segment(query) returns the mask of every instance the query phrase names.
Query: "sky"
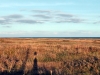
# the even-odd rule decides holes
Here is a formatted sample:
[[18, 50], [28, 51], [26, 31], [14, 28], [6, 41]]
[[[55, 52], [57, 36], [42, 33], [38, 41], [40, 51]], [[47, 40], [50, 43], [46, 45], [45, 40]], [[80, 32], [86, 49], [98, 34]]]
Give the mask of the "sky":
[[100, 0], [0, 0], [0, 37], [100, 37]]

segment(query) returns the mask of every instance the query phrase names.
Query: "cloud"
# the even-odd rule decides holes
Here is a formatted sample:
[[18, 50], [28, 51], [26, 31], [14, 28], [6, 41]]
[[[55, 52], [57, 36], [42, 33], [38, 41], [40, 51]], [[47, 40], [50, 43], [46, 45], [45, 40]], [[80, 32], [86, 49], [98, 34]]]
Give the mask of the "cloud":
[[11, 26], [7, 26], [5, 25], [2, 27], [7, 28], [11, 28]]
[[0, 18], [0, 24], [4, 25], [7, 24], [11, 24], [10, 19]]
[[33, 15], [33, 17], [44, 18], [44, 19], [48, 19], [52, 18], [52, 17], [45, 15], [40, 15], [42, 14], [38, 15]]
[[28, 11], [25, 9], [20, 9], [21, 13], [23, 11]]
[[2, 37], [100, 37], [100, 32], [99, 31], [95, 31], [83, 30], [78, 30], [76, 31], [4, 31], [0, 32], [0, 37], [2, 34]]
[[75, 15], [69, 14], [57, 14], [57, 16], [64, 17], [73, 17]]
[[56, 16], [56, 21], [54, 22], [59, 23], [85, 23], [85, 20], [80, 18], [73, 14], [61, 13], [59, 14], [55, 14]]
[[61, 35], [61, 36], [68, 37], [100, 37], [100, 32], [98, 31], [93, 31], [89, 30], [91, 31], [87, 30], [77, 30], [75, 31], [67, 31], [59, 32], [58, 35], [62, 34]]
[[81, 23], [85, 21], [84, 19], [75, 18], [70, 20], [72, 21], [70, 22], [77, 23]]
[[0, 18], [0, 20], [6, 20], [4, 18]]
[[39, 23], [43, 23], [43, 21], [33, 20], [29, 19], [31, 20], [27, 19], [22, 19], [24, 20], [17, 20], [16, 22], [20, 23], [24, 23], [33, 24]]
[[[58, 11], [44, 10], [31, 10], [33, 11], [37, 14], [35, 15], [31, 15], [36, 18], [38, 18], [42, 19], [40, 18], [45, 19], [50, 19], [49, 22], [62, 23], [85, 23], [85, 20], [83, 19], [81, 19], [76, 15], [75, 14], [63, 13], [60, 11], [58, 13]], [[48, 13], [50, 14], [45, 14]], [[39, 13], [36, 13], [37, 12]], [[46, 21], [45, 20], [45, 22], [46, 22]]]
[[[24, 15], [24, 16], [20, 14], [13, 14], [5, 16], [1, 16], [0, 19], [0, 24], [11, 24], [18, 23], [33, 24], [40, 23], [44, 23], [48, 22], [52, 23], [56, 22], [54, 23], [85, 23], [85, 20], [83, 19], [81, 19], [74, 14], [65, 13], [59, 12], [61, 11], [57, 12], [59, 11], [47, 10], [33, 10], [31, 11], [35, 13], [32, 13], [31, 17], [30, 15]], [[25, 11], [24, 11], [22, 12], [27, 12]], [[27, 19], [28, 18], [30, 19]]]
[[32, 10], [32, 12], [41, 13], [51, 13], [51, 11], [49, 10]]
[[92, 24], [100, 24], [100, 21], [97, 21]]
[[0, 33], [1, 34], [5, 35], [3, 36], [8, 35], [22, 35], [26, 33], [27, 34], [29, 32], [25, 31], [3, 31], [1, 32]]
[[77, 18], [69, 18], [67, 19], [66, 19], [55, 21], [57, 23], [83, 23], [85, 20]]
[[13, 15], [1, 16], [0, 19], [0, 24], [4, 25], [7, 24], [13, 24], [11, 23], [15, 22], [16, 18], [17, 19], [23, 18], [23, 16], [18, 14], [11, 14]]
[[4, 16], [4, 18], [10, 18], [8, 19], [13, 18], [14, 19], [23, 18], [23, 16], [18, 14], [11, 14], [13, 15]]

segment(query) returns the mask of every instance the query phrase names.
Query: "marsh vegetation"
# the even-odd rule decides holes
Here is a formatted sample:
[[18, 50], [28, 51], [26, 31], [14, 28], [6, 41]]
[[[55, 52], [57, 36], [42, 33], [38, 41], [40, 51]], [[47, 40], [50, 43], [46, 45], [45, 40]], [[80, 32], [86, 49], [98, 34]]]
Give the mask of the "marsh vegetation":
[[100, 75], [100, 39], [68, 39], [50, 38], [0, 38], [0, 74], [7, 75], [24, 75], [22, 74], [27, 75]]

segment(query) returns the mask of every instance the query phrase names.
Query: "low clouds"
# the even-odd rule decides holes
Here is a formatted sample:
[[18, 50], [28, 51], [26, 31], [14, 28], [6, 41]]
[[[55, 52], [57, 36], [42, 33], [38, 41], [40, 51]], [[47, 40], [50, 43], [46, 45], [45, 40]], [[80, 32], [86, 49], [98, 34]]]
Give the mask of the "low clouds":
[[11, 37], [20, 37], [18, 36], [23, 37], [35, 37], [33, 36], [38, 37], [51, 37], [52, 34], [52, 37], [93, 37], [93, 35], [96, 37], [100, 37], [100, 32], [99, 31], [95, 31], [83, 30], [78, 30], [76, 31], [11, 31], [7, 32], [9, 31], [4, 31], [0, 32], [0, 36], [1, 35], [4, 37], [8, 36]]
[[12, 14], [14, 15], [3, 16], [6, 18], [14, 18], [12, 19], [16, 18], [14, 19], [23, 18], [23, 16], [18, 14]]
[[60, 14], [56, 14], [56, 15], [58, 19], [54, 22], [59, 23], [84, 23], [85, 21], [85, 20], [80, 18], [73, 14], [61, 13]]
[[82, 19], [74, 18], [70, 19], [72, 18], [69, 18], [64, 20], [54, 21], [57, 23], [83, 23], [85, 21]]
[[18, 14], [14, 14], [6, 16], [1, 16], [0, 19], [0, 24], [4, 24], [2, 25], [9, 24], [13, 24], [11, 23], [15, 22], [15, 20], [22, 18], [23, 18], [23, 16]]
[[100, 21], [96, 21], [96, 22], [93, 23], [95, 24], [100, 24]]
[[83, 23], [85, 20], [84, 19], [74, 18], [70, 20], [72, 21], [70, 22], [77, 23]]
[[45, 15], [40, 15], [42, 14], [38, 15], [33, 15], [33, 17], [41, 18], [48, 19], [52, 18], [52, 17]]
[[[29, 24], [44, 23], [48, 22], [52, 23], [56, 22], [54, 23], [84, 23], [85, 20], [78, 17], [74, 14], [66, 13], [62, 13], [61, 11], [57, 11], [45, 10], [31, 10], [31, 13], [27, 15], [22, 14], [24, 15], [18, 14], [14, 14], [3, 16], [0, 17], [0, 25], [5, 24], [11, 24], [18, 23], [21, 24], [19, 23]], [[25, 11], [24, 11], [22, 12], [27, 12]]]
[[41, 13], [51, 13], [51, 11], [49, 10], [32, 10], [32, 12]]
[[74, 15], [70, 14], [57, 14], [57, 16], [62, 17], [74, 17]]
[[27, 20], [18, 20], [15, 22], [24, 23], [32, 24], [39, 23], [44, 23], [41, 21], [39, 21], [26, 19]]
[[10, 19], [0, 18], [0, 24], [4, 25], [7, 24], [11, 24]]

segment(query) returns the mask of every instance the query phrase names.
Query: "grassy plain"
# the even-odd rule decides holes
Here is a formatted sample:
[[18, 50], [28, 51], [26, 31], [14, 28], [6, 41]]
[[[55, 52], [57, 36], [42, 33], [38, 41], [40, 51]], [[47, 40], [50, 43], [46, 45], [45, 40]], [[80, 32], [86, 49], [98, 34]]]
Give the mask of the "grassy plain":
[[[37, 63], [36, 65], [39, 75], [49, 75], [49, 74], [56, 75], [100, 75], [100, 39], [73, 39], [55, 38], [0, 38], [0, 73], [6, 72], [11, 73], [19, 71], [23, 71], [23, 73], [27, 75], [31, 75], [31, 74], [34, 69], [34, 61], [35, 57], [37, 59]], [[37, 52], [37, 55], [34, 55], [34, 52]], [[48, 74], [47, 73], [48, 71]]]

